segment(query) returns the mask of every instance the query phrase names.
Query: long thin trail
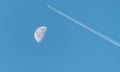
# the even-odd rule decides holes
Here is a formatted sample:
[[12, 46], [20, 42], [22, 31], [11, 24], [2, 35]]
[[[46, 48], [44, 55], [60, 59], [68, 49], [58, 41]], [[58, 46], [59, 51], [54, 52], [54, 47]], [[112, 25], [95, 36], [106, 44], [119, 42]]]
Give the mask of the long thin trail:
[[114, 40], [109, 37], [104, 35], [105, 34], [100, 33], [93, 29], [80, 22], [73, 18], [62, 12], [58, 10], [50, 5], [47, 5], [48, 7], [49, 8], [53, 11], [64, 17], [73, 22], [80, 26], [93, 33], [107, 41], [117, 46], [118, 47], [120, 47], [120, 43]]

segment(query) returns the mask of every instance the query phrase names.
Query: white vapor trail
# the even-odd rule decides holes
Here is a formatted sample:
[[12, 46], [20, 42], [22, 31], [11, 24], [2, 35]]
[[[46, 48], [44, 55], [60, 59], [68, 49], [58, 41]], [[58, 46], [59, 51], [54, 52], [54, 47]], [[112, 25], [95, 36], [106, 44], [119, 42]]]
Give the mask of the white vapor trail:
[[93, 33], [107, 41], [117, 46], [118, 47], [120, 47], [120, 43], [112, 39], [107, 36], [106, 36], [101, 33], [100, 33], [93, 29], [78, 21], [71, 17], [60, 11], [50, 5], [47, 5], [48, 7], [49, 8], [55, 12], [62, 16], [75, 23], [84, 28]]

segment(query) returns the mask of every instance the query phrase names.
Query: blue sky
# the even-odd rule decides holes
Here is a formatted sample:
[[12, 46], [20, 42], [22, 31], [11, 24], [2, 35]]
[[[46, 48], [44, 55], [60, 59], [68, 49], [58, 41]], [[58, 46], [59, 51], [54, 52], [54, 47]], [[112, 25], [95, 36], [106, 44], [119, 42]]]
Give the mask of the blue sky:
[[[70, 21], [51, 10], [45, 4], [49, 4], [74, 18], [92, 28], [118, 41], [120, 41], [119, 34], [120, 36], [120, 31], [119, 33], [120, 27], [120, 20], [119, 22], [120, 14], [120, 9], [119, 0], [102, 0], [98, 1], [94, 0], [58, 0], [54, 1], [50, 0], [0, 0], [0, 54], [0, 72], [120, 72], [120, 48], [99, 37], [83, 28]], [[34, 32], [36, 28], [43, 25], [48, 27], [48, 32], [47, 30], [46, 35], [41, 43], [37, 43], [34, 39]]]

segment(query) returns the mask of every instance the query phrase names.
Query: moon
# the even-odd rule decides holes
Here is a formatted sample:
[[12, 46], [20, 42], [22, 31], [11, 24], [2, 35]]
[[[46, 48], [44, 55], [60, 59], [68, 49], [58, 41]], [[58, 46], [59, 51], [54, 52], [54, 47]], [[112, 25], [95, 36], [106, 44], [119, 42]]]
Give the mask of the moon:
[[40, 27], [39, 27], [35, 30], [34, 35], [35, 40], [39, 43], [41, 42], [44, 37], [47, 30], [47, 27], [46, 26], [42, 26]]

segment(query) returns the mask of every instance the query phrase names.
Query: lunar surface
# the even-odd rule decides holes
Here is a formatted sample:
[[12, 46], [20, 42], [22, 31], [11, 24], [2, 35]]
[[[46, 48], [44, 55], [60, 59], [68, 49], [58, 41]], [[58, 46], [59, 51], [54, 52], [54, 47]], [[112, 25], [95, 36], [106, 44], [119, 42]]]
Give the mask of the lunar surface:
[[47, 27], [46, 26], [43, 26], [39, 27], [35, 30], [34, 37], [37, 42], [40, 43], [44, 37], [47, 30]]

